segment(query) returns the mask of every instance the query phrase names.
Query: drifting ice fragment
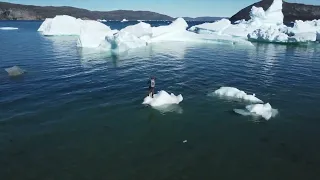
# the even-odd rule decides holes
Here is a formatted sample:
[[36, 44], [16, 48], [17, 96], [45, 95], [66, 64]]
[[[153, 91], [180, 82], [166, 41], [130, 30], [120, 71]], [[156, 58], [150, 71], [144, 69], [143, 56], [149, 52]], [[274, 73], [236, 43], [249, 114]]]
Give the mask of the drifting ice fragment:
[[173, 93], [169, 94], [165, 91], [164, 92], [163, 90], [154, 95], [154, 97], [147, 96], [144, 100], [143, 104], [147, 104], [152, 106], [155, 107], [166, 105], [175, 104], [179, 104], [182, 100], [183, 102], [183, 98], [181, 94], [177, 96], [176, 97]]
[[18, 30], [20, 28], [14, 27], [0, 27], [0, 30]]
[[238, 99], [242, 99], [246, 101], [249, 101], [255, 103], [260, 103], [264, 102], [256, 97], [255, 98], [255, 94], [251, 95], [246, 94], [245, 92], [233, 87], [221, 87], [221, 88], [217, 90], [212, 94], [224, 97], [228, 97]]
[[235, 112], [241, 115], [247, 116], [251, 115], [252, 116], [260, 116], [267, 120], [268, 120], [273, 117], [274, 117], [278, 114], [278, 110], [274, 109], [272, 109], [271, 105], [268, 103], [264, 104], [258, 104], [250, 105], [246, 106], [246, 109], [234, 109], [234, 113]]

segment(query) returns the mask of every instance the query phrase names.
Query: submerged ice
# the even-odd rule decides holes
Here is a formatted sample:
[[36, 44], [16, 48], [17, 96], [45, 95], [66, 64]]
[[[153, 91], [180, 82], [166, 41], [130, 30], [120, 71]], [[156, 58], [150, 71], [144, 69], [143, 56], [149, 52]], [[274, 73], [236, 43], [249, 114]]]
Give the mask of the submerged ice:
[[255, 94], [251, 95], [249, 95], [246, 93], [245, 92], [233, 87], [222, 87], [212, 93], [215, 95], [219, 95], [218, 96], [231, 98], [240, 99], [254, 103], [262, 103], [263, 101], [254, 96], [256, 95]]
[[178, 104], [183, 101], [183, 98], [181, 94], [177, 96], [176, 96], [172, 93], [170, 94], [163, 90], [154, 95], [154, 97], [147, 96], [144, 100], [142, 104], [150, 105], [150, 106], [155, 107], [168, 106], [166, 105]]
[[24, 70], [17, 66], [12, 66], [14, 67], [6, 68], [5, 70], [8, 74], [10, 76], [17, 76], [21, 75], [25, 73], [25, 70]]

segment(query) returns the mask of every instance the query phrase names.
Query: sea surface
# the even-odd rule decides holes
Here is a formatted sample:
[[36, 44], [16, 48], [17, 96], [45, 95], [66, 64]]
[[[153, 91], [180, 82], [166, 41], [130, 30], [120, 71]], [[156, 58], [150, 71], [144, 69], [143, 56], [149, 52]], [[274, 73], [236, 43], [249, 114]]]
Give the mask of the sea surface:
[[[45, 37], [36, 31], [42, 22], [0, 21], [0, 27], [11, 26], [20, 29], [8, 31], [0, 30], [0, 180], [175, 180], [233, 180], [237, 179], [282, 180], [313, 180], [320, 179], [320, 44], [306, 44], [297, 46], [256, 43], [253, 47], [227, 44], [164, 43], [133, 50], [120, 55], [111, 54], [104, 51], [76, 48], [76, 37]], [[260, 118], [235, 114], [232, 109], [245, 107], [249, 103], [214, 97], [208, 95], [222, 86], [235, 87], [255, 95], [279, 111], [278, 115], [268, 121]], [[177, 95], [182, 94], [184, 98], [182, 103], [170, 109], [155, 109], [141, 104], [147, 93], [147, 82], [150, 76], [156, 76], [156, 91], [163, 90]], [[4, 69], [16, 65], [27, 71], [23, 76], [14, 78], [8, 76]], [[107, 22], [114, 29], [119, 29], [131, 23]], [[168, 24], [166, 22], [150, 22], [154, 25]]]

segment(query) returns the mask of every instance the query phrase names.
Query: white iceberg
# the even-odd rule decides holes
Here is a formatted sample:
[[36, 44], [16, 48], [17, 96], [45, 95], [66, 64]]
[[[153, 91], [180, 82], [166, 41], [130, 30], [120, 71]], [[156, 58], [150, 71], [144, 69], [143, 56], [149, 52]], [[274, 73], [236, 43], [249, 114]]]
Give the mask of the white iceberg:
[[198, 25], [192, 26], [189, 30], [194, 32], [201, 33], [200, 31], [203, 31], [208, 32], [206, 31], [212, 32], [216, 32], [220, 34], [227, 28], [231, 25], [231, 22], [227, 19], [222, 19], [213, 23], [206, 23]]
[[290, 27], [288, 33], [295, 34], [302, 33], [306, 33], [310, 32], [317, 33], [315, 32], [320, 31], [320, 20], [304, 21], [300, 20], [296, 20], [294, 23], [294, 25], [291, 29]]
[[209, 35], [205, 34], [198, 34], [188, 31], [178, 31], [176, 32], [164, 34], [160, 36], [152, 38], [149, 42], [152, 43], [166, 42], [170, 41], [175, 42], [198, 43], [206, 43], [211, 44], [209, 43], [216, 44], [222, 43], [225, 44], [233, 44], [231, 45], [238, 44], [250, 46], [253, 46], [252, 43], [246, 40], [241, 38], [237, 38], [226, 35], [222, 35], [212, 34]]
[[313, 42], [317, 40], [317, 36], [316, 32], [306, 32], [304, 33], [296, 33], [294, 36], [290, 37], [289, 37], [288, 41], [289, 43], [293, 43], [300, 42], [298, 43], [305, 42]]
[[188, 26], [187, 22], [182, 18], [178, 18], [170, 24], [166, 26], [152, 27], [152, 37], [156, 37], [164, 34], [176, 32], [182, 32], [186, 30]]
[[48, 31], [49, 31], [49, 29], [51, 25], [52, 19], [54, 18], [46, 18], [45, 20], [41, 25], [38, 30], [39, 32]]
[[319, 35], [316, 33], [320, 31], [320, 20], [306, 21], [297, 20], [292, 28], [288, 27], [283, 24], [283, 20], [284, 16], [282, 12], [282, 0], [274, 0], [271, 6], [265, 12], [262, 7], [257, 7], [253, 6], [250, 12], [250, 20], [247, 21], [243, 20], [239, 21], [235, 24], [231, 25], [228, 21], [224, 19], [213, 23], [206, 23], [194, 26], [188, 30], [201, 34], [225, 35], [229, 35], [233, 37], [237, 37], [246, 39], [252, 41], [272, 42], [279, 43], [291, 43], [312, 42], [320, 39]]
[[274, 117], [278, 114], [278, 110], [277, 109], [273, 109], [269, 103], [265, 103], [267, 104], [258, 104], [250, 105], [246, 106], [246, 109], [234, 109], [234, 113], [235, 112], [241, 115], [247, 116], [251, 115], [252, 116], [260, 116], [267, 120], [268, 120], [273, 117]]
[[0, 30], [18, 30], [20, 28], [14, 27], [0, 27]]
[[[38, 30], [40, 32], [44, 35], [49, 36], [70, 35], [81, 36], [81, 34], [86, 34], [90, 33], [95, 37], [102, 32], [105, 32], [110, 31], [110, 28], [104, 24], [100, 22], [91, 20], [84, 20], [65, 15], [59, 15], [52, 18], [47, 18], [41, 25]], [[96, 35], [93, 33], [97, 33]]]
[[12, 66], [14, 67], [6, 68], [5, 70], [8, 74], [10, 76], [17, 76], [21, 75], [25, 73], [25, 70], [24, 70], [17, 66]]
[[43, 35], [51, 36], [60, 35], [80, 35], [80, 31], [82, 19], [77, 19], [73, 17], [65, 15], [59, 15], [51, 19], [46, 19], [44, 22], [40, 27], [38, 31], [40, 31], [44, 34]]
[[[143, 22], [138, 23], [134, 25], [128, 26], [124, 28], [119, 31], [115, 30], [111, 30], [109, 27], [102, 23], [94, 21], [75, 19], [79, 25], [80, 28], [79, 33], [79, 37], [77, 43], [78, 47], [100, 48], [107, 50], [111, 50], [117, 53], [121, 53], [133, 49], [146, 46], [151, 43], [168, 42], [181, 42], [204, 43], [220, 43], [241, 44], [252, 45], [251, 42], [244, 39], [234, 38], [230, 36], [226, 35], [210, 35], [198, 34], [185, 30], [189, 26], [183, 18], [178, 18], [169, 25], [156, 27], [151, 27], [151, 25]], [[50, 19], [47, 19], [47, 22], [44, 22], [42, 27], [38, 28], [45, 34], [49, 33], [45, 33], [47, 28], [45, 27], [50, 27]]]
[[278, 25], [282, 25], [283, 23], [284, 16], [282, 11], [283, 7], [283, 0], [274, 0], [270, 7], [269, 7], [267, 11], [265, 11], [266, 18], [264, 19], [263, 20], [263, 24], [269, 24], [274, 25], [274, 24]]
[[90, 20], [86, 20], [86, 21], [81, 22], [80, 33], [77, 43], [78, 46], [80, 47], [84, 47], [95, 48], [100, 46], [103, 44], [105, 44], [105, 37], [108, 36], [114, 36], [112, 35], [118, 31], [111, 31], [110, 27], [109, 27], [102, 23], [95, 21]]
[[152, 35], [152, 30], [151, 25], [143, 22], [140, 22], [140, 23], [133, 25], [128, 26], [120, 30], [120, 32], [126, 31], [124, 32], [130, 33], [135, 36], [139, 38], [144, 36], [148, 36], [151, 37]]
[[120, 22], [127, 22], [129, 20], [126, 19], [124, 19]]
[[263, 28], [258, 29], [249, 34], [248, 35], [248, 39], [252, 41], [267, 42], [286, 43], [296, 43], [313, 42], [317, 40], [317, 34], [314, 32], [310, 32], [298, 33], [293, 36], [288, 36], [287, 34], [283, 33], [279, 27], [272, 27], [272, 26], [265, 29]]
[[99, 19], [96, 21], [101, 22], [107, 22], [107, 20], [103, 19]]
[[249, 95], [246, 93], [245, 92], [233, 87], [222, 87], [212, 93], [215, 95], [217, 95], [223, 97], [227, 97], [231, 98], [240, 99], [251, 102], [256, 103], [260, 103], [264, 102], [256, 97], [255, 98], [255, 94], [251, 95]]
[[106, 37], [106, 41], [109, 43], [112, 50], [115, 50], [120, 53], [124, 52], [128, 50], [136, 48], [143, 47], [147, 45], [147, 42], [144, 40], [137, 37], [132, 34], [125, 31], [121, 31], [112, 36], [108, 36]]
[[253, 6], [250, 12], [250, 20], [248, 21], [242, 20], [233, 25], [225, 19], [220, 20], [213, 23], [206, 23], [199, 25], [194, 26], [189, 29], [192, 31], [201, 30], [196, 33], [207, 33], [208, 31], [218, 33], [216, 34], [228, 35], [236, 37], [240, 37], [247, 38], [248, 34], [251, 33], [262, 26], [277, 26], [283, 24], [282, 1], [283, 0], [274, 0], [274, 1], [268, 10], [264, 11], [263, 8]]
[[144, 100], [142, 104], [149, 105], [153, 107], [158, 107], [167, 105], [178, 104], [183, 101], [183, 98], [181, 94], [177, 96], [176, 97], [173, 93], [169, 94], [165, 91], [163, 90], [154, 95], [154, 97], [147, 96]]
[[251, 33], [248, 34], [248, 39], [251, 40], [263, 42], [276, 42], [280, 43], [284, 42], [288, 42], [288, 40], [289, 36], [286, 34], [281, 32], [277, 26], [269, 26], [271, 27], [261, 28], [256, 30]]

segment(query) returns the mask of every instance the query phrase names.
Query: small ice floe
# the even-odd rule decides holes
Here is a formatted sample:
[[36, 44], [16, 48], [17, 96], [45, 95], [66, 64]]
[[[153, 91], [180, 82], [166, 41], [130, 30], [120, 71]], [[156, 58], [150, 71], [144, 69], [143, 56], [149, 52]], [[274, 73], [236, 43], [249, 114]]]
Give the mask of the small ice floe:
[[246, 106], [246, 108], [244, 109], [234, 109], [234, 112], [241, 115], [246, 116], [258, 116], [262, 117], [267, 120], [268, 120], [273, 117], [274, 117], [278, 114], [278, 110], [277, 109], [273, 109], [271, 105], [268, 103], [264, 104], [255, 104]]
[[255, 94], [249, 95], [246, 93], [245, 92], [233, 87], [221, 87], [221, 88], [217, 90], [210, 94], [211, 95], [217, 95], [223, 97], [233, 98], [236, 99], [240, 99], [254, 103], [260, 103], [264, 102], [256, 97], [255, 98]]
[[18, 30], [20, 28], [14, 27], [0, 27], [0, 30]]

